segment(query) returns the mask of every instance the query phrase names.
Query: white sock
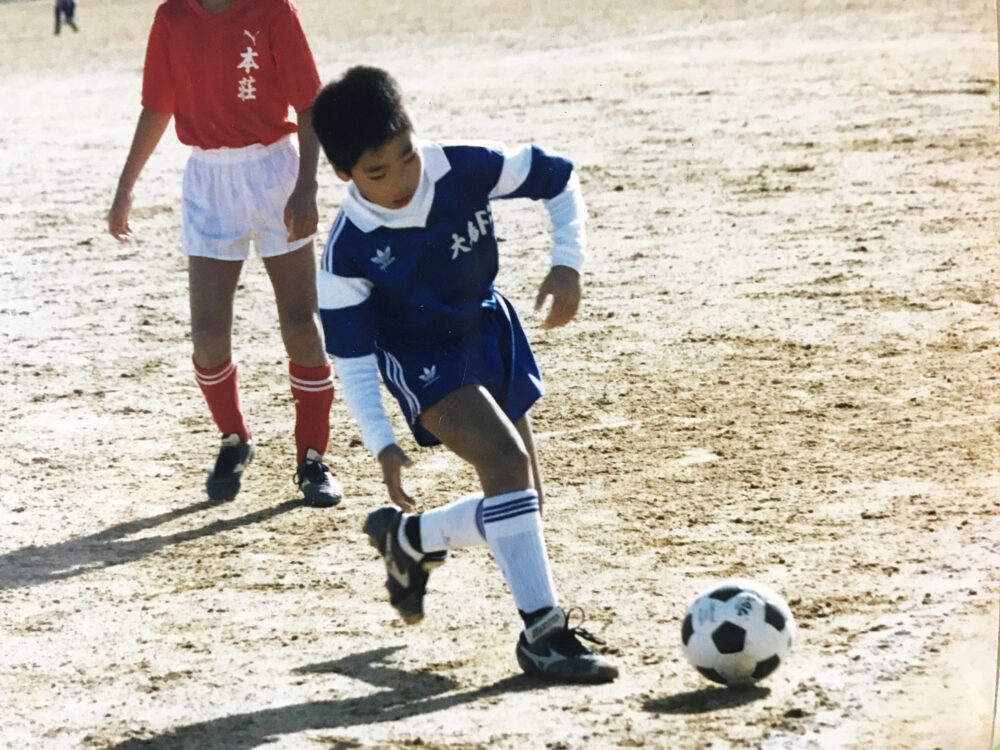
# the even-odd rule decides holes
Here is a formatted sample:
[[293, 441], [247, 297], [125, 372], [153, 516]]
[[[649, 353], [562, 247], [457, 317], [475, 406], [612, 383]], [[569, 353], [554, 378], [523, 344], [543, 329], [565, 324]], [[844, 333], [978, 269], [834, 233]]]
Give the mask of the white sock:
[[534, 490], [528, 489], [485, 498], [481, 505], [481, 527], [489, 547], [503, 574], [518, 609], [523, 612], [533, 612], [543, 608], [556, 606], [556, 597], [544, 541], [537, 494]]
[[[477, 546], [485, 543], [485, 539], [479, 526], [479, 508], [484, 497], [481, 492], [464, 496], [444, 506], [420, 513], [419, 518], [420, 543], [425, 553], [459, 547]], [[418, 560], [422, 555], [414, 550], [406, 538], [404, 531], [406, 518], [411, 514], [406, 514], [400, 526], [399, 541], [404, 550]]]

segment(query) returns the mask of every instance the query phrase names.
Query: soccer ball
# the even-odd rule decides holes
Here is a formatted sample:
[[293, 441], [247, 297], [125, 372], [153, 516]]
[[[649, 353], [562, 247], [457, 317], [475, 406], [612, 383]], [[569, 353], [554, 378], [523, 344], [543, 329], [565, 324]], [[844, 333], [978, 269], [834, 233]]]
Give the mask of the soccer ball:
[[784, 599], [767, 586], [748, 579], [733, 578], [718, 583], [695, 598], [689, 607], [682, 624], [681, 634], [684, 653], [688, 661], [706, 678], [728, 686], [749, 685], [771, 674], [791, 649], [795, 633], [794, 617]]

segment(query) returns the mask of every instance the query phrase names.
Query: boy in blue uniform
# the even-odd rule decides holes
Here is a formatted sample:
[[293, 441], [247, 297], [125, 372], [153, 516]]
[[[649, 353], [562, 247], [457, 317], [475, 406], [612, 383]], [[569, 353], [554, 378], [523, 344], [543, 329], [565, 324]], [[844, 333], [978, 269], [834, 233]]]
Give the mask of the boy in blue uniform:
[[[571, 162], [531, 145], [510, 151], [498, 145], [433, 143], [416, 140], [394, 79], [378, 68], [356, 67], [321, 90], [313, 105], [313, 127], [337, 175], [351, 185], [330, 233], [318, 278], [319, 305], [329, 353], [333, 355], [347, 406], [359, 424], [365, 446], [379, 459], [392, 505], [370, 513], [363, 528], [385, 561], [390, 602], [406, 622], [420, 621], [428, 572], [443, 562], [449, 548], [487, 544], [500, 567], [525, 625], [515, 651], [524, 672], [557, 681], [602, 683], [616, 678], [618, 669], [579, 640], [602, 642], [580, 628], [571, 628], [556, 599], [541, 524], [542, 488], [527, 410], [545, 392], [531, 349], [512, 305], [492, 286], [498, 269], [498, 250], [489, 203], [491, 199], [524, 197], [543, 201], [553, 222], [552, 267], [539, 289], [536, 308], [553, 299], [544, 326], [563, 326], [574, 316], [580, 302], [585, 210]], [[412, 463], [397, 444], [381, 403], [378, 374], [399, 404], [418, 445], [443, 444], [476, 469], [484, 492], [417, 515], [401, 483], [401, 468]]]
[[54, 34], [57, 35], [60, 33], [63, 20], [71, 27], [74, 32], [79, 31], [74, 19], [76, 7], [76, 0], [55, 0], [54, 13], [55, 11], [55, 21]]

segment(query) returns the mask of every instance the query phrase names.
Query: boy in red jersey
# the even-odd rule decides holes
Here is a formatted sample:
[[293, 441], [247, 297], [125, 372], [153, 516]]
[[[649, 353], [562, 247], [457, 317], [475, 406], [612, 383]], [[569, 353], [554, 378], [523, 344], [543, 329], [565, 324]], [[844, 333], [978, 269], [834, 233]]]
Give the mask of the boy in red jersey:
[[[143, 76], [141, 113], [108, 217], [109, 232], [122, 242], [131, 238], [129, 218], [134, 185], [173, 116], [178, 139], [193, 148], [183, 177], [181, 250], [187, 255], [194, 372], [222, 438], [221, 450], [205, 484], [211, 500], [230, 500], [240, 489], [242, 471], [255, 453], [255, 443], [240, 407], [236, 364], [231, 351], [234, 296], [239, 276], [252, 242], [266, 269], [274, 291], [296, 413], [297, 481], [308, 505], [328, 507], [338, 504], [343, 493], [322, 459], [329, 439], [329, 414], [334, 392], [331, 368], [324, 349], [317, 317], [316, 266], [311, 239], [317, 228], [316, 181], [318, 146], [311, 124], [311, 106], [321, 82], [292, 0], [164, 0], [157, 10], [148, 41]], [[298, 153], [290, 138], [297, 131]]]

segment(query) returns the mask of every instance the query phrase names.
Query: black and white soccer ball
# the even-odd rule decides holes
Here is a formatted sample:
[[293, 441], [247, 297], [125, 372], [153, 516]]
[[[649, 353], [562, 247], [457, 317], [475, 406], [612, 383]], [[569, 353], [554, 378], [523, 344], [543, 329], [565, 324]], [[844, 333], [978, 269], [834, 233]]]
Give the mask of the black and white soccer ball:
[[769, 587], [749, 579], [733, 578], [719, 582], [695, 598], [689, 607], [683, 621], [681, 634], [684, 653], [688, 661], [706, 678], [728, 686], [750, 685], [774, 672], [791, 649], [795, 636], [794, 618], [785, 600]]

